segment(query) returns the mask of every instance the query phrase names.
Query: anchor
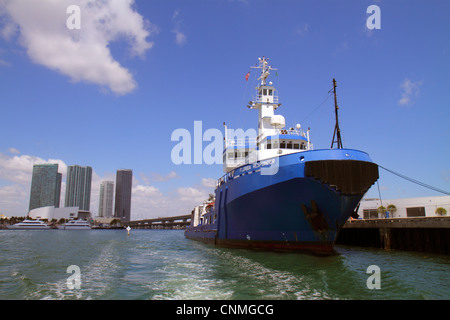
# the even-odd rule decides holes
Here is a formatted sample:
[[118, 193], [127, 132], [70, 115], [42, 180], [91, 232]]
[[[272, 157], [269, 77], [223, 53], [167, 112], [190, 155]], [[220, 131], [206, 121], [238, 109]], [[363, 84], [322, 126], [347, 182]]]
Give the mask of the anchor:
[[310, 211], [304, 204], [301, 204], [301, 207], [304, 214], [307, 220], [315, 231], [323, 232], [329, 228], [327, 222], [324, 217], [322, 213], [319, 209], [315, 200], [311, 200], [311, 207]]

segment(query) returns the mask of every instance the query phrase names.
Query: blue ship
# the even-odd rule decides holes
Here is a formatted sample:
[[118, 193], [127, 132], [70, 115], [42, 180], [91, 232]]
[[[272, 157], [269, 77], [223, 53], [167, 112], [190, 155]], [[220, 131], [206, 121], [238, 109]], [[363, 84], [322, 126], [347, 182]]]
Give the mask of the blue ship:
[[275, 115], [275, 111], [280, 107], [277, 91], [271, 82], [266, 82], [270, 72], [276, 69], [269, 65], [268, 58], [262, 57], [254, 68], [261, 69], [260, 81], [253, 98], [247, 108], [259, 110], [258, 131], [229, 130], [225, 124], [225, 136], [223, 156], [224, 176], [218, 180], [214, 193], [215, 198], [192, 210], [191, 225], [185, 229], [185, 237], [221, 246], [301, 251], [307, 251], [324, 254], [332, 253], [337, 236], [340, 230], [350, 217], [356, 215], [358, 204], [364, 195], [379, 177], [377, 164], [373, 163], [368, 154], [362, 151], [343, 148], [341, 140], [338, 118], [338, 108], [336, 100], [336, 82], [333, 78], [333, 86], [335, 101], [336, 124], [331, 148], [315, 150], [310, 140], [309, 129], [305, 132], [299, 124], [290, 128], [285, 128], [285, 118], [281, 115]]

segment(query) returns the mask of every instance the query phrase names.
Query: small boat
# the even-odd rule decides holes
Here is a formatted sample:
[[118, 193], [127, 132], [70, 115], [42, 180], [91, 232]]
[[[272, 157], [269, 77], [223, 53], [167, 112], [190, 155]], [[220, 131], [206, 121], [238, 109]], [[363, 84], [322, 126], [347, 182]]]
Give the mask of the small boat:
[[58, 229], [69, 230], [87, 230], [92, 228], [89, 222], [85, 220], [71, 220], [66, 223], [65, 223], [58, 227]]
[[51, 229], [51, 227], [44, 222], [39, 220], [33, 220], [27, 219], [23, 221], [7, 227], [9, 228], [7, 229], [26, 230], [44, 230]]

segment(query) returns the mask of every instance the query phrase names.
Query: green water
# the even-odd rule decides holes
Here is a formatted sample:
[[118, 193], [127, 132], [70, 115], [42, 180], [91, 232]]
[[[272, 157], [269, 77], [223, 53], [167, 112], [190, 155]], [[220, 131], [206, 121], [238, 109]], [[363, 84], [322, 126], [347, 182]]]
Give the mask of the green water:
[[[115, 299], [136, 300], [186, 300], [194, 299], [249, 300], [346, 299], [354, 300], [395, 299], [450, 299], [450, 257], [444, 255], [337, 246], [335, 255], [324, 257], [298, 253], [281, 253], [265, 251], [220, 248], [185, 239], [182, 231], [170, 230], [132, 230], [130, 236], [123, 230], [100, 230], [70, 231], [58, 230], [36, 231], [0, 230], [0, 299], [78, 299], [109, 300]], [[375, 275], [366, 271], [371, 264], [379, 267], [379, 289], [369, 289], [367, 283], [368, 278]], [[73, 275], [66, 270], [71, 265], [79, 266], [80, 273], [80, 286], [70, 288], [67, 279]]]

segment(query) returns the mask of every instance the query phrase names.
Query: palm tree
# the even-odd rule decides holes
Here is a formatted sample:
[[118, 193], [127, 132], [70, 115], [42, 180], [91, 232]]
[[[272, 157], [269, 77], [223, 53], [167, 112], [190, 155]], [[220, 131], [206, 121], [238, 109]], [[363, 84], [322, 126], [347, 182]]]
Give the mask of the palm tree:
[[384, 218], [385, 216], [386, 208], [383, 206], [381, 206], [377, 208], [377, 211], [380, 215], [381, 213]]
[[441, 216], [446, 215], [447, 211], [445, 208], [441, 207], [437, 208], [435, 212], [437, 216], [438, 215]]
[[392, 204], [391, 204], [387, 206], [387, 211], [389, 212], [389, 216], [392, 217], [394, 217], [394, 214], [397, 210], [396, 206]]
[[120, 219], [114, 218], [116, 219], [114, 219], [110, 222], [110, 226], [122, 226], [122, 223]]

